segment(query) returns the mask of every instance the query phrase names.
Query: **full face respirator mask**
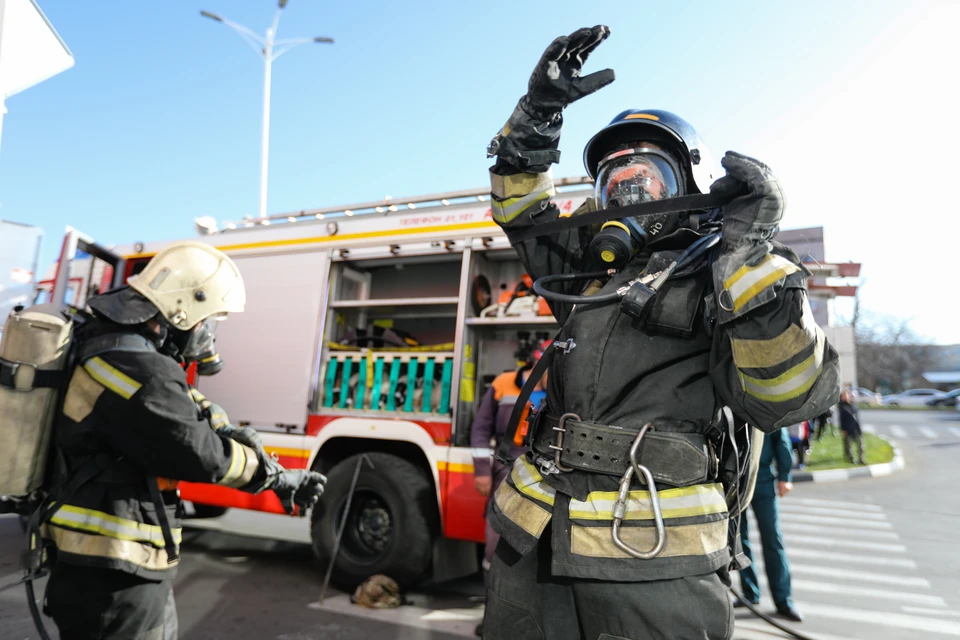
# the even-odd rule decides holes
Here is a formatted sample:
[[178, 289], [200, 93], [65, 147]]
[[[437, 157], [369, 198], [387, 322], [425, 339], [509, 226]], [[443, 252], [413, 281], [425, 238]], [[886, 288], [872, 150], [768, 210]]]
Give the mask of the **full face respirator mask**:
[[[655, 146], [640, 146], [613, 152], [604, 157], [599, 164], [595, 192], [598, 209], [604, 210], [677, 197], [683, 193], [681, 173], [676, 161], [667, 153]], [[680, 228], [680, 218], [675, 214], [654, 214], [605, 222], [591, 241], [590, 251], [597, 265], [609, 269], [620, 270], [649, 243]]]
[[216, 349], [215, 340], [216, 331], [219, 324], [219, 318], [209, 318], [191, 329], [186, 331], [175, 328], [169, 325], [165, 328], [164, 350], [188, 364], [197, 363], [197, 375], [206, 376], [213, 375], [222, 370], [224, 363]]

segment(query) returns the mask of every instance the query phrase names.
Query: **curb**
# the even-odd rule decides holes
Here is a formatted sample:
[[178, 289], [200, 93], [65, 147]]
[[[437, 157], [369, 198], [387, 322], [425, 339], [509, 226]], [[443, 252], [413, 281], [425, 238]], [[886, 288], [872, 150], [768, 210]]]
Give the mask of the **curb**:
[[894, 452], [894, 459], [890, 462], [843, 469], [832, 469], [810, 472], [796, 472], [792, 474], [792, 482], [818, 482], [822, 483], [846, 481], [854, 478], [869, 477], [883, 477], [902, 470], [905, 466], [904, 458], [899, 447], [893, 442], [883, 438], [890, 444]]

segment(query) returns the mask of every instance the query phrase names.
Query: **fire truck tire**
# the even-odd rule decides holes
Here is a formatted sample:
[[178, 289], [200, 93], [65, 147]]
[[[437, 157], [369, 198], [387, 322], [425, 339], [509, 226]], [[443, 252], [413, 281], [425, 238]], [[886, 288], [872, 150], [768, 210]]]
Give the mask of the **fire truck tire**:
[[[409, 461], [387, 453], [372, 452], [366, 454], [374, 465], [373, 469], [364, 464], [361, 468], [331, 579], [336, 587], [349, 591], [374, 574], [384, 574], [392, 578], [403, 588], [414, 585], [428, 575], [438, 517], [435, 492], [425, 472]], [[354, 473], [361, 454], [344, 459], [330, 470], [324, 494], [313, 511], [311, 533], [313, 550], [322, 570], [326, 571], [334, 548], [336, 532], [340, 526]]]

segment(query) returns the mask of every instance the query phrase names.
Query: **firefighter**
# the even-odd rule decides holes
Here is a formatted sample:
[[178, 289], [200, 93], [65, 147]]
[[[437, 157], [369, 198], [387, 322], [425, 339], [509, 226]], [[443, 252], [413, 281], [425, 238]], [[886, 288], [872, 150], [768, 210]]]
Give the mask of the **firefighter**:
[[[568, 226], [545, 235], [535, 227], [560, 219], [549, 165], [557, 162], [563, 108], [614, 81], [612, 69], [581, 76], [585, 58], [609, 35], [609, 28], [597, 25], [557, 39], [545, 51], [511, 117], [490, 144], [493, 216], [548, 299], [562, 329], [552, 351], [545, 407], [531, 423], [532, 452], [518, 458], [493, 499], [493, 525], [501, 536], [490, 572], [484, 626], [485, 638], [618, 638], [729, 639], [732, 634], [732, 608], [727, 592], [731, 559], [726, 492], [718, 480], [736, 438], [747, 423], [767, 432], [821, 413], [835, 402], [839, 389], [837, 356], [812, 318], [804, 287], [808, 274], [792, 251], [772, 241], [785, 206], [779, 184], [765, 164], [731, 152], [721, 162], [727, 174], [711, 187], [731, 200], [719, 212], [644, 215], [605, 223], [601, 229]], [[584, 155], [587, 172], [596, 182], [596, 196], [573, 215], [707, 192], [714, 177], [708, 151], [690, 125], [670, 112], [629, 110], [620, 114], [588, 143]], [[722, 213], [722, 237], [714, 234]]]
[[[505, 436], [513, 407], [527, 376], [551, 343], [547, 341], [538, 345], [519, 369], [505, 372], [497, 376], [482, 398], [476, 417], [471, 425], [470, 438], [474, 462], [475, 488], [482, 495], [488, 498], [483, 569], [485, 584], [499, 536], [493, 529], [489, 515], [490, 503], [489, 499], [504, 480], [509, 471], [509, 466], [492, 459], [490, 446], [498, 447]], [[546, 375], [536, 385], [530, 401], [536, 408], [546, 396], [545, 388]], [[514, 446], [511, 450], [514, 456], [521, 454], [522, 448]], [[482, 635], [482, 624], [476, 628], [477, 635]]]
[[308, 470], [285, 470], [269, 460], [251, 429], [231, 428], [223, 410], [205, 400], [202, 413], [190, 392], [182, 362], [198, 357], [212, 323], [244, 308], [245, 294], [240, 272], [226, 255], [207, 245], [186, 241], [164, 249], [126, 286], [89, 300], [92, 317], [78, 329], [75, 364], [56, 429], [57, 445], [63, 461], [64, 479], [54, 491], [57, 498], [44, 527], [44, 536], [52, 545], [53, 566], [46, 593], [45, 612], [53, 618], [64, 640], [103, 638], [175, 639], [177, 622], [171, 585], [179, 560], [181, 506], [177, 481], [213, 483], [252, 492], [273, 489], [290, 512], [295, 504], [303, 512], [318, 500], [326, 478]]

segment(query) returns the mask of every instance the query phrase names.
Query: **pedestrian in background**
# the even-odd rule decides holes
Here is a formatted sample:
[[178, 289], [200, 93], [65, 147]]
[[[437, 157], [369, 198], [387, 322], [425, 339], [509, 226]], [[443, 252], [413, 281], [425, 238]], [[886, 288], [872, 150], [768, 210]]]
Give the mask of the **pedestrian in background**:
[[[865, 464], [863, 449], [862, 432], [858, 417], [858, 410], [854, 403], [853, 396], [849, 389], [845, 389], [841, 395], [839, 406], [840, 426], [844, 441], [844, 450], [846, 459], [850, 462], [861, 465]], [[856, 459], [852, 453], [852, 448], [855, 444], [857, 453]]]
[[798, 469], [803, 470], [806, 457], [809, 453], [810, 447], [810, 421], [803, 421], [788, 428], [788, 433], [791, 446], [796, 454]]
[[[779, 519], [778, 496], [783, 499], [792, 489], [791, 469], [793, 463], [787, 429], [782, 428], [765, 436], [761, 452], [755, 490], [751, 505], [757, 522], [768, 583], [778, 613], [791, 621], [800, 622], [804, 619], [793, 605], [789, 565], [786, 555]], [[740, 530], [743, 552], [751, 562], [750, 566], [740, 571], [742, 596], [752, 604], [760, 604], [760, 591], [749, 535], [748, 517], [745, 509], [740, 516]], [[744, 606], [739, 601], [734, 606]]]
[[835, 433], [835, 427], [831, 424], [832, 416], [832, 411], [830, 410], [825, 411], [816, 418], [816, 423], [815, 440], [820, 441], [826, 432], [828, 427], [831, 427], [831, 432]]

